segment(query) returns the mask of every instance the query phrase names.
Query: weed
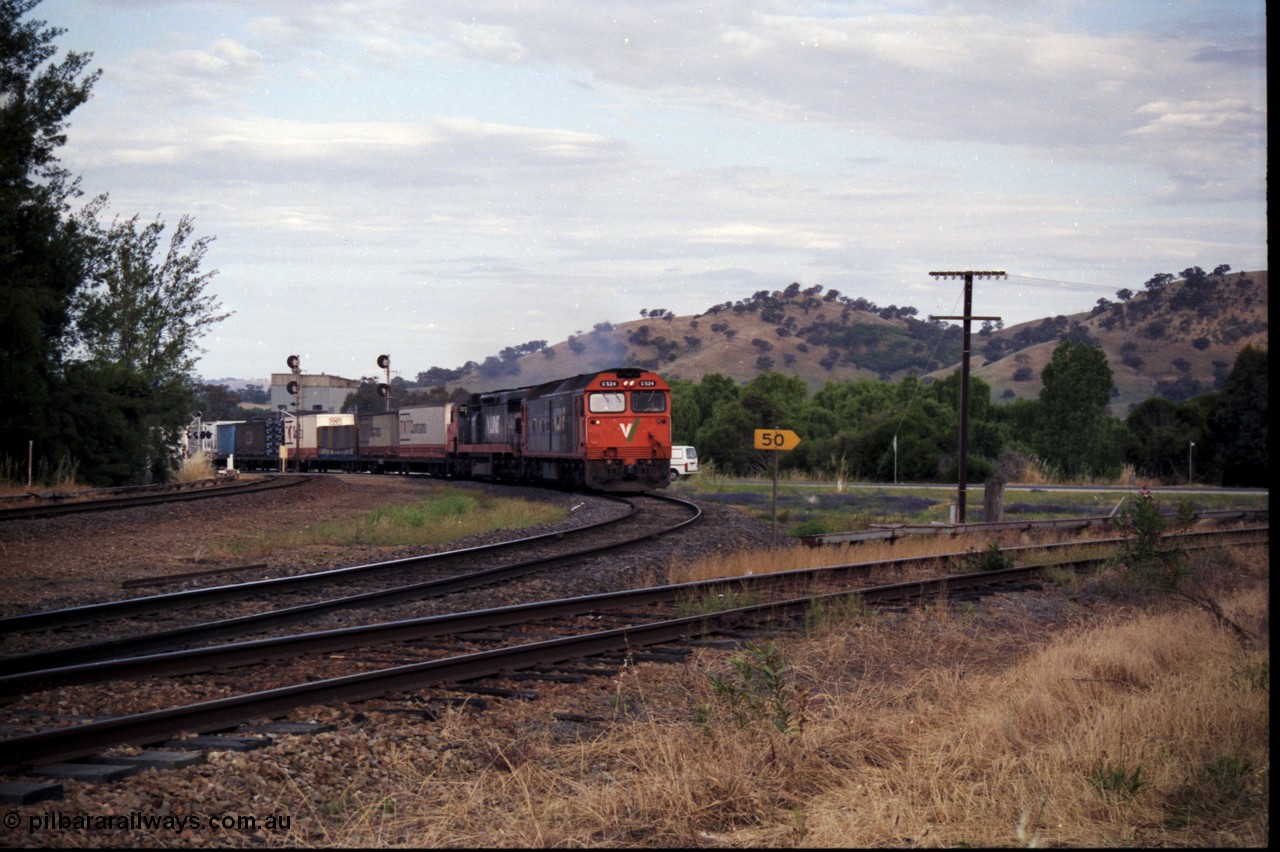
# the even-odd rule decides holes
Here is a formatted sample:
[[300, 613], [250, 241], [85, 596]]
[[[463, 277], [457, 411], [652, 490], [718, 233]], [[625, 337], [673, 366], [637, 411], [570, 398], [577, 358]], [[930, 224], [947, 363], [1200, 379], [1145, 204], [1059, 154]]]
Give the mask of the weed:
[[812, 631], [823, 627], [854, 623], [867, 617], [873, 610], [868, 607], [862, 595], [858, 594], [844, 594], [814, 599], [806, 616], [806, 628]]
[[1002, 552], [998, 542], [992, 541], [984, 551], [971, 551], [968, 555], [968, 564], [971, 571], [998, 571], [1014, 568], [1014, 561], [1012, 557]]
[[205, 452], [199, 451], [183, 460], [173, 476], [173, 482], [192, 482], [214, 478], [215, 473], [211, 458]]
[[1142, 489], [1140, 499], [1128, 502], [1116, 518], [1116, 524], [1125, 539], [1105, 578], [1118, 579], [1135, 591], [1177, 591], [1186, 576], [1186, 556], [1175, 548], [1165, 546], [1161, 536], [1168, 526], [1168, 521], [1162, 514], [1158, 504], [1147, 489]]
[[787, 534], [791, 536], [796, 537], [825, 534], [831, 532], [829, 525], [821, 520], [816, 518], [811, 518], [793, 527]]
[[729, 660], [733, 671], [725, 677], [712, 673], [709, 677], [714, 695], [725, 703], [739, 726], [745, 727], [756, 719], [767, 719], [778, 732], [788, 737], [794, 736], [803, 726], [803, 713], [795, 707], [800, 704], [787, 681], [789, 669], [774, 642], [765, 647], [750, 642], [745, 652], [736, 655]]
[[1216, 819], [1232, 819], [1254, 803], [1255, 793], [1249, 783], [1255, 771], [1252, 762], [1236, 754], [1221, 756], [1202, 768], [1193, 779], [1171, 797], [1169, 813], [1165, 824], [1175, 828], [1185, 828], [1200, 822], [1206, 822]]
[[682, 617], [711, 614], [754, 605], [760, 602], [759, 595], [732, 589], [726, 589], [725, 591], [713, 594], [708, 594], [700, 597], [681, 600], [677, 603], [677, 614]]
[[1253, 689], [1265, 691], [1269, 691], [1269, 660], [1249, 661], [1233, 670], [1233, 679], [1243, 684], [1246, 689]]
[[1130, 771], [1121, 766], [1114, 766], [1107, 762], [1094, 769], [1090, 776], [1090, 780], [1103, 796], [1115, 796], [1123, 798], [1131, 798], [1142, 788], [1141, 773], [1141, 767], [1136, 767]]

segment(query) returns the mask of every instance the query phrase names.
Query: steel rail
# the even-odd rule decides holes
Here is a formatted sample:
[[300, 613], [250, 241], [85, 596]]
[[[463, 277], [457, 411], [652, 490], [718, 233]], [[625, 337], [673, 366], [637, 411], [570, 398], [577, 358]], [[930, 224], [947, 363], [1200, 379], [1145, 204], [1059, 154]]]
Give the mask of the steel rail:
[[[90, 644], [27, 654], [0, 659], [0, 676], [138, 655], [159, 649], [170, 649], [176, 645], [222, 638], [298, 623], [322, 613], [374, 604], [387, 605], [441, 595], [492, 584], [545, 569], [555, 564], [628, 546], [681, 529], [701, 519], [701, 510], [690, 502], [663, 495], [658, 499], [679, 504], [693, 510], [691, 516], [678, 524], [621, 541], [574, 552], [531, 559], [457, 576], [411, 584], [221, 620]], [[473, 548], [453, 553], [464, 553], [483, 548]], [[526, 543], [546, 536], [521, 540]]]
[[58, 503], [49, 505], [12, 507], [0, 509], [0, 522], [12, 520], [29, 519], [92, 512], [117, 510], [216, 497], [240, 495], [295, 486], [309, 481], [312, 477], [284, 476], [275, 475], [259, 480], [250, 480], [242, 482], [218, 483], [202, 486], [202, 490], [177, 491]]
[[[570, 530], [547, 533], [490, 544], [436, 553], [303, 574], [142, 596], [120, 600], [12, 615], [0, 618], [0, 635], [51, 629], [162, 611], [182, 606], [237, 600], [280, 591], [301, 589], [359, 575], [371, 576], [431, 562], [525, 546], [538, 541], [574, 535], [628, 519], [636, 513], [633, 503], [630, 512], [620, 517], [600, 521]], [[624, 503], [628, 501], [607, 495], [599, 495], [606, 499]]]
[[539, 666], [681, 640], [728, 630], [746, 623], [756, 624], [774, 617], [800, 615], [828, 602], [857, 597], [870, 605], [1028, 582], [1050, 565], [1035, 565], [949, 576], [790, 599], [513, 646], [328, 679], [13, 737], [0, 741], [0, 773], [89, 755], [101, 749], [122, 745], [146, 745], [189, 732], [207, 733], [225, 730], [252, 718], [279, 717], [293, 709], [319, 703], [360, 701], [426, 687], [461, 683]]
[[[787, 586], [883, 566], [899, 567], [938, 560], [933, 556], [904, 558], [887, 562], [854, 563], [728, 578], [719, 578], [478, 610], [296, 634], [288, 636], [124, 658], [99, 658], [98, 662], [87, 661], [73, 650], [45, 668], [26, 667], [0, 677], [0, 698], [13, 697], [48, 688], [149, 676], [174, 676], [255, 663], [277, 658], [336, 651], [369, 645], [411, 641], [570, 616], [599, 613], [624, 607], [674, 603], [732, 587], [748, 593], [772, 586]], [[1023, 568], [1027, 570], [1069, 566], [1081, 568], [1109, 558], [1110, 554], [1070, 558]], [[1008, 548], [1001, 552], [1022, 554], [1077, 547], [1094, 541]], [[966, 553], [943, 558], [968, 558]], [[1219, 542], [1192, 546], [1220, 546]], [[1252, 541], [1234, 544], [1256, 544]]]
[[[167, 709], [113, 718], [0, 740], [0, 773], [89, 755], [101, 749], [122, 745], [145, 745], [189, 732], [204, 733], [226, 730], [249, 718], [278, 717], [298, 707], [333, 702], [355, 702], [432, 686], [456, 684], [530, 668], [691, 638], [766, 619], [774, 614], [804, 611], [822, 599], [845, 597], [849, 592], [800, 598], [548, 640], [288, 686]], [[955, 581], [965, 586], [1001, 583], [996, 571], [876, 588], [875, 602], [936, 593]], [[964, 580], [979, 575], [978, 582]]]
[[[1118, 518], [1108, 515], [1089, 517], [1011, 520], [996, 522], [972, 522], [964, 524], [876, 524], [863, 531], [824, 533], [800, 537], [801, 541], [811, 547], [900, 538], [907, 536], [928, 535], [949, 535], [955, 537], [968, 534], [1039, 530], [1073, 530], [1091, 527], [1119, 527]], [[1214, 521], [1243, 520], [1254, 521], [1269, 518], [1269, 509], [1246, 509], [1242, 510], [1208, 510], [1196, 512], [1193, 517], [1198, 520]], [[1165, 512], [1161, 515], [1167, 519], [1177, 519], [1177, 512]]]

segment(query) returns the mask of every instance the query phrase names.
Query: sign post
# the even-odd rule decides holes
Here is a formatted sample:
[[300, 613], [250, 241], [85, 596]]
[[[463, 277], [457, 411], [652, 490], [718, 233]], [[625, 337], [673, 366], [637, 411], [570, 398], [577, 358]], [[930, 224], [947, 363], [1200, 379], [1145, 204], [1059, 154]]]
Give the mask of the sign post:
[[778, 470], [778, 452], [794, 449], [800, 442], [800, 438], [794, 431], [779, 429], [759, 429], [754, 431], [754, 448], [758, 450], [765, 450], [774, 452], [773, 463], [772, 500], [771, 547], [776, 547], [776, 533]]

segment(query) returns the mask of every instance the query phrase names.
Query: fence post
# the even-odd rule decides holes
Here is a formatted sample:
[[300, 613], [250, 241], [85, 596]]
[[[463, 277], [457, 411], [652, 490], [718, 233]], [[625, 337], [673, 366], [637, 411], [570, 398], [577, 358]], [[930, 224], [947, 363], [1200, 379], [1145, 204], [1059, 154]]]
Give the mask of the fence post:
[[1002, 522], [1004, 518], [1004, 491], [1006, 483], [1002, 476], [994, 475], [986, 480], [984, 488], [984, 522]]

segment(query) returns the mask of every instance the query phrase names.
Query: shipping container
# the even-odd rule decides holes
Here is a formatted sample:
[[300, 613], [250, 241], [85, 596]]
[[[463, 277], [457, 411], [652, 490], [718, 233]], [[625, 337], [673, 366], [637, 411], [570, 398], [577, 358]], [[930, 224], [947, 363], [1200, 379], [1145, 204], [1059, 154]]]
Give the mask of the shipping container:
[[448, 435], [448, 429], [453, 409], [453, 404], [402, 407], [398, 412], [399, 424], [399, 455], [403, 458], [443, 456]]
[[317, 457], [324, 459], [351, 459], [356, 457], [358, 433], [358, 426], [353, 423], [344, 425], [322, 425], [317, 427]]
[[355, 426], [355, 415], [348, 413], [325, 413], [303, 414], [299, 417], [285, 421], [284, 436], [284, 447], [287, 458], [292, 458], [296, 452], [301, 458], [316, 458], [320, 427]]
[[245, 421], [219, 421], [214, 424], [216, 443], [216, 451], [218, 456], [224, 457], [232, 455], [236, 452], [236, 436], [237, 426]]
[[234, 436], [234, 451], [237, 457], [249, 457], [260, 458], [268, 455], [266, 422], [262, 420], [250, 420], [236, 425]]
[[359, 446], [361, 455], [384, 457], [395, 455], [400, 442], [399, 423], [399, 412], [381, 412], [370, 414], [362, 414], [358, 416], [359, 438]]

